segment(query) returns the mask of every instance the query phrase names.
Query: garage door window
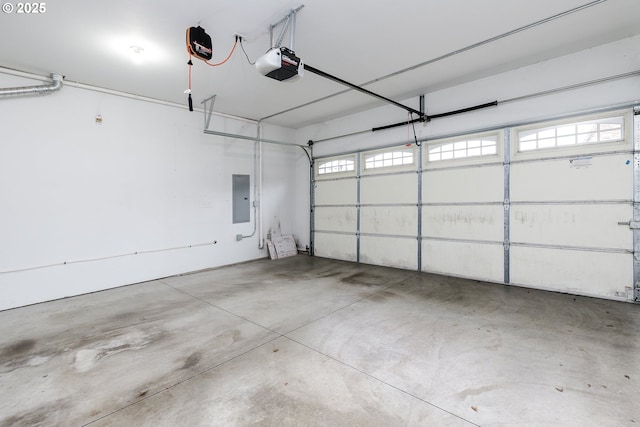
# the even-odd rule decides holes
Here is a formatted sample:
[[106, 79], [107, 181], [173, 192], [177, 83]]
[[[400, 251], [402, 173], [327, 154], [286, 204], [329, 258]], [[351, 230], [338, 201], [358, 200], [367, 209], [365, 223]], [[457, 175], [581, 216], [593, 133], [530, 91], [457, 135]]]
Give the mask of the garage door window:
[[355, 171], [355, 162], [353, 158], [346, 158], [327, 160], [319, 163], [318, 168], [318, 175], [322, 175], [338, 173], [349, 172]]
[[471, 136], [463, 139], [455, 140], [444, 143], [429, 146], [428, 151], [428, 162], [434, 162], [472, 157], [493, 155], [497, 155], [497, 146], [498, 134], [493, 134], [480, 137], [475, 137]]
[[613, 117], [603, 118], [585, 121], [574, 122], [539, 128], [520, 131], [518, 133], [519, 151], [526, 151], [557, 148], [571, 146], [612, 142], [618, 142], [624, 140], [624, 116], [615, 116]]
[[410, 165], [414, 164], [414, 154], [413, 149], [408, 149], [404, 150], [394, 149], [393, 151], [379, 152], [365, 155], [365, 170], [389, 167], [395, 166]]

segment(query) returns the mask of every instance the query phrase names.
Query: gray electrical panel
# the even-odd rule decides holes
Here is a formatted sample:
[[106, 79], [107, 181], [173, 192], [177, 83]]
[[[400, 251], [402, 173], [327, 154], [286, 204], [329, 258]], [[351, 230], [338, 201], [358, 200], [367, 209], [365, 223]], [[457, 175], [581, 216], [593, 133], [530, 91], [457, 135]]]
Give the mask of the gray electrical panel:
[[234, 174], [232, 177], [233, 217], [233, 223], [244, 223], [250, 221], [250, 175], [238, 175]]

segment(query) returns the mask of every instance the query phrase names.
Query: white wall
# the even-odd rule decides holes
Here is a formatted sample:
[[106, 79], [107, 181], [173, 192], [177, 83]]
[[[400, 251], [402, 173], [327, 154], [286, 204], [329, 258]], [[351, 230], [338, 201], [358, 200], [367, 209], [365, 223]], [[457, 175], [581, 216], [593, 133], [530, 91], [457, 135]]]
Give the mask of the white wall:
[[[235, 234], [251, 235], [254, 227], [253, 211], [251, 223], [232, 224], [231, 174], [249, 174], [255, 185], [253, 142], [203, 135], [203, 113], [69, 86], [49, 96], [0, 99], [0, 310], [226, 264], [266, 257], [266, 250], [258, 250], [258, 234], [238, 242]], [[295, 164], [303, 154], [299, 148], [264, 144], [264, 186], [262, 203], [265, 231], [277, 225], [284, 234], [293, 232], [296, 179]], [[256, 136], [256, 126], [249, 122], [215, 117], [210, 129]], [[0, 73], [0, 87], [31, 86], [42, 82]], [[266, 126], [264, 138], [293, 140], [293, 132], [286, 129]], [[104, 119], [101, 125], [96, 124], [97, 113]], [[204, 246], [187, 246], [218, 242]]]
[[[500, 101], [640, 70], [640, 35], [488, 77], [457, 86], [425, 94], [426, 114], [437, 114], [498, 100]], [[418, 123], [415, 127], [418, 138], [434, 138], [488, 128], [543, 119], [626, 103], [640, 102], [640, 76], [636, 76], [504, 104], [482, 110], [434, 120], [424, 125]], [[407, 119], [407, 113], [395, 106], [386, 105], [379, 108], [300, 129], [296, 133], [297, 141], [321, 140], [403, 121]], [[323, 156], [406, 142], [413, 139], [412, 131], [403, 126], [391, 130], [367, 133], [315, 143], [313, 147], [315, 156]], [[295, 233], [300, 236], [309, 236], [308, 223], [297, 222]], [[308, 214], [308, 206], [297, 204], [295, 217], [302, 218]], [[301, 160], [297, 167], [300, 180], [308, 174], [308, 169]], [[416, 98], [400, 101], [415, 108], [418, 104]], [[301, 245], [309, 244], [301, 239]]]

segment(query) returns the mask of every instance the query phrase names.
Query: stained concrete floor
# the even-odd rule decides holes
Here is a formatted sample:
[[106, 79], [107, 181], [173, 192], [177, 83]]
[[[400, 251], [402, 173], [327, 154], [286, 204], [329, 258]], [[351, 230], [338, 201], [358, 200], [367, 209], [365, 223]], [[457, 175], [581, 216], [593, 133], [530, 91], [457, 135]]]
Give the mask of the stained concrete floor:
[[263, 260], [139, 284], [53, 302], [0, 312], [0, 426], [476, 426], [640, 426], [640, 306], [635, 305], [302, 256], [275, 261]]

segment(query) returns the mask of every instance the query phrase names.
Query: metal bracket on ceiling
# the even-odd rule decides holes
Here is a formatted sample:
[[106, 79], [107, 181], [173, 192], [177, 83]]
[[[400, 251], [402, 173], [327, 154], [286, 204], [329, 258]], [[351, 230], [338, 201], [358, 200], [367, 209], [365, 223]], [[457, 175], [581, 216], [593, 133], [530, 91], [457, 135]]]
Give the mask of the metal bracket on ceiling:
[[201, 102], [201, 104], [204, 104], [204, 128], [206, 131], [209, 127], [213, 111], [216, 95], [212, 95]]
[[[301, 5], [295, 9], [292, 9], [287, 15], [277, 22], [269, 26], [271, 48], [280, 47], [286, 31], [290, 25], [290, 43], [288, 47], [290, 50], [294, 51], [295, 35], [295, 23], [296, 13], [302, 9], [305, 5]], [[284, 23], [281, 30], [280, 34], [275, 44], [273, 42], [273, 30], [282, 23]]]

